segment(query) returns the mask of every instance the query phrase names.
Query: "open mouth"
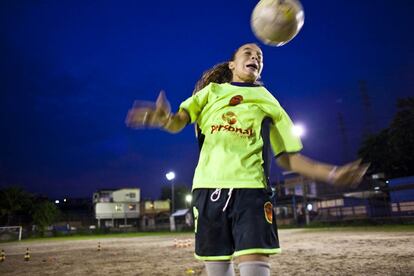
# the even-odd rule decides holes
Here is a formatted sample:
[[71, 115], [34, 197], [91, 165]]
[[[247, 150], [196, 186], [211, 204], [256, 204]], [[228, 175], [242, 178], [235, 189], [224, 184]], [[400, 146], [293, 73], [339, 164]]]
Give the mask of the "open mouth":
[[246, 67], [250, 69], [257, 70], [258, 70], [258, 65], [254, 63], [250, 63], [252, 64], [247, 64]]

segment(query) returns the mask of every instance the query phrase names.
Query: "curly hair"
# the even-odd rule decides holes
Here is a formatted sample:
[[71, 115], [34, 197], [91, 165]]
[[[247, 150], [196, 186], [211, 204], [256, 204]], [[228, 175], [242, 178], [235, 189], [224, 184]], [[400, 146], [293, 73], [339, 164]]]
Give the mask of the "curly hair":
[[196, 82], [195, 87], [193, 91], [193, 95], [194, 94], [205, 87], [210, 83], [212, 82], [217, 83], [222, 83], [231, 82], [233, 76], [232, 72], [229, 67], [229, 62], [223, 62], [218, 64], [217, 64], [203, 73], [201, 78]]

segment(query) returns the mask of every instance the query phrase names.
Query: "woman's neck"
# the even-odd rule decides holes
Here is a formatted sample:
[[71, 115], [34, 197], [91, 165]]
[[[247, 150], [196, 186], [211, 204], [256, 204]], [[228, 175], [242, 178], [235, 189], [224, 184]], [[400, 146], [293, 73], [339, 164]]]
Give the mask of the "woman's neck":
[[256, 87], [261, 86], [261, 85], [257, 83], [243, 82], [231, 82], [230, 84], [235, 86], [248, 87]]

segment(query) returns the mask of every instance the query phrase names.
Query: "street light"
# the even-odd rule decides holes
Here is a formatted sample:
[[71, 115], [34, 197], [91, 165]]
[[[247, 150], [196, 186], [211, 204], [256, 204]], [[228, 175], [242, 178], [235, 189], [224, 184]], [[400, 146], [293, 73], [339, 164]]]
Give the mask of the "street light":
[[300, 137], [304, 136], [305, 132], [305, 129], [303, 125], [299, 123], [298, 124], [294, 124], [293, 128], [292, 126], [292, 131], [294, 135]]
[[167, 180], [171, 182], [171, 194], [172, 208], [171, 213], [175, 212], [174, 211], [174, 185], [175, 173], [172, 171], [169, 172], [165, 175], [167, 179]]
[[191, 194], [187, 194], [185, 197], [186, 205], [189, 204], [191, 204], [192, 200], [192, 195]]

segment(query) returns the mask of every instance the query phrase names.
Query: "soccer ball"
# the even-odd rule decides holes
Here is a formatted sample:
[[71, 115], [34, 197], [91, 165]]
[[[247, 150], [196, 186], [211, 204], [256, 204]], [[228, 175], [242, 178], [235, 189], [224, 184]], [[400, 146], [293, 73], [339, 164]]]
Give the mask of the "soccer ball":
[[281, 46], [287, 43], [295, 37], [302, 27], [304, 23], [304, 12], [301, 3], [297, 0], [260, 0], [253, 10], [251, 18], [251, 27], [256, 37], [265, 44], [272, 46]]

